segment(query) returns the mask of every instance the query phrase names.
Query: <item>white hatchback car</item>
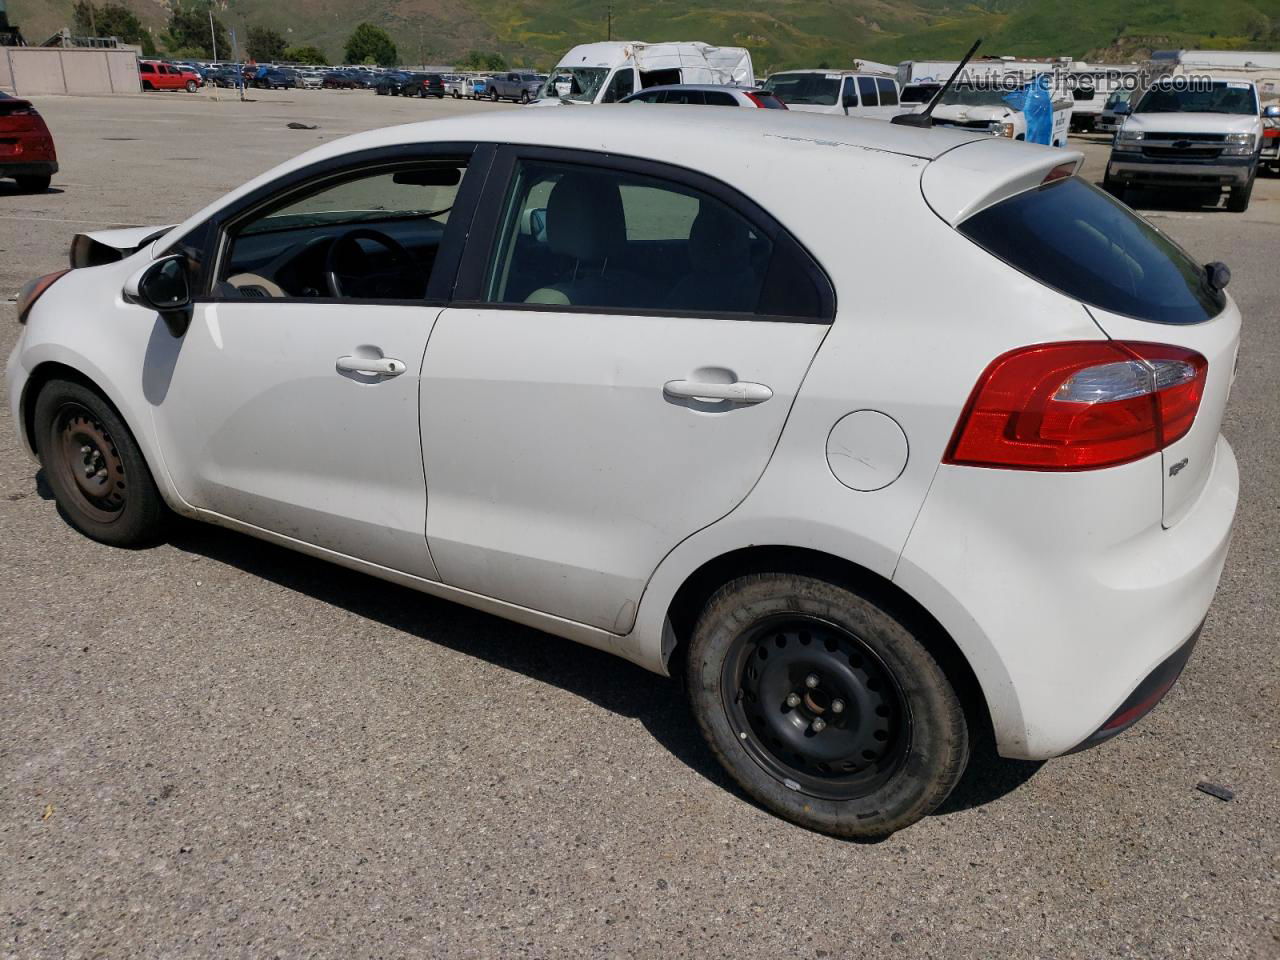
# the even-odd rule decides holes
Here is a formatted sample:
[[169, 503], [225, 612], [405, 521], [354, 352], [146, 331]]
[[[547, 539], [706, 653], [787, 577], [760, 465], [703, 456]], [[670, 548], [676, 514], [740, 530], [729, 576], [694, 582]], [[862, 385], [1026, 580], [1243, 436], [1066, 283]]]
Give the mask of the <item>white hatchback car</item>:
[[159, 538], [168, 512], [214, 522], [612, 652], [660, 674], [685, 664], [693, 713], [712, 750], [751, 796], [794, 822], [844, 836], [884, 836], [942, 803], [963, 773], [972, 737], [990, 732], [1006, 757], [1046, 758], [1096, 743], [1130, 726], [1170, 688], [1191, 651], [1223, 568], [1238, 492], [1236, 460], [1219, 434], [1241, 328], [1221, 264], [1205, 269], [1130, 210], [1075, 175], [1081, 156], [967, 133], [776, 111], [655, 110], [637, 137], [633, 107], [457, 118], [375, 131], [327, 144], [263, 175], [175, 227], [77, 237], [72, 270], [33, 282], [20, 297], [21, 336], [7, 368], [13, 415], [71, 523], [101, 542], [132, 546]]

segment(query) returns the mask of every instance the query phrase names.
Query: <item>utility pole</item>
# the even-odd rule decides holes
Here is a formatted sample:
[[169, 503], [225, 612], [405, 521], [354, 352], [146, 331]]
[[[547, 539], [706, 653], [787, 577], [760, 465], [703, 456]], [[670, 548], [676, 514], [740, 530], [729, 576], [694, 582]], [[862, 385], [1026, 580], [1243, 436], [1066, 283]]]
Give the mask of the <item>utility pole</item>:
[[96, 22], [96, 13], [94, 5], [91, 1], [88, 5], [90, 24], [90, 32], [92, 37], [97, 37]]
[[214, 0], [210, 0], [209, 12], [209, 21], [211, 36], [211, 46], [213, 62], [218, 62], [216, 43], [216, 33], [214, 28], [213, 5]]

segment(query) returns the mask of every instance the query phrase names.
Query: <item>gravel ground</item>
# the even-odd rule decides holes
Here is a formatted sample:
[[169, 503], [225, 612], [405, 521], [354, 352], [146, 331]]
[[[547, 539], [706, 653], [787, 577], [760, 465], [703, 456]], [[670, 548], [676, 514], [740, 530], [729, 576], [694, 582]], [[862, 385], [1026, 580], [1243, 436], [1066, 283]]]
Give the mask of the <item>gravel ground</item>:
[[[884, 957], [1275, 957], [1279, 954], [1280, 732], [1275, 644], [1280, 516], [1278, 481], [1280, 180], [1260, 181], [1248, 214], [1159, 208], [1149, 213], [1199, 258], [1228, 261], [1247, 327], [1225, 430], [1241, 461], [1243, 490], [1232, 553], [1198, 651], [1173, 694], [1136, 729], [1099, 749], [1039, 765], [979, 757], [958, 792], [938, 814], [880, 844], [848, 844], [798, 829], [753, 806], [726, 780], [698, 739], [679, 692], [665, 680], [593, 651], [217, 529], [184, 526], [168, 545], [141, 552], [113, 551], [75, 534], [59, 517], [35, 466], [21, 454], [7, 408], [0, 412], [0, 649], [0, 955], [10, 957], [476, 957], [649, 956], [842, 958], [865, 952]], [[0, 183], [0, 289], [6, 299], [29, 277], [61, 266], [71, 233], [97, 225], [171, 222], [316, 141], [373, 126], [493, 105], [377, 98], [361, 92], [259, 94], [251, 104], [205, 94], [110, 99], [40, 98], [64, 163], [50, 194], [29, 198]], [[7, 354], [16, 336], [13, 304], [0, 301], [0, 350]], [[1106, 156], [1101, 140], [1081, 139], [1096, 177]], [[1195, 791], [1202, 779], [1234, 789], [1231, 803]], [[289, 120], [319, 124], [316, 131], [286, 130]]]

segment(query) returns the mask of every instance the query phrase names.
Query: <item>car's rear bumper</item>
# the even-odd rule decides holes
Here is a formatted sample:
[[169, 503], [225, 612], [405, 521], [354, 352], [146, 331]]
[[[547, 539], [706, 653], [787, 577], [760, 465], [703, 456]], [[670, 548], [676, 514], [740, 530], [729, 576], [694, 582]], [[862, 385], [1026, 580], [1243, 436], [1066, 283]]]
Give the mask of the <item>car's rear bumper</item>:
[[1107, 166], [1108, 179], [1156, 186], [1167, 185], [1239, 186], [1249, 182], [1255, 163], [1255, 157], [1220, 157], [1211, 161], [1162, 159], [1145, 158], [1137, 152], [1113, 151]]
[[59, 167], [57, 161], [33, 161], [11, 162], [0, 160], [0, 177], [37, 176], [52, 176], [58, 172]]
[[1096, 731], [1069, 752], [1074, 753], [1096, 746], [1126, 731], [1153, 710], [1174, 685], [1190, 658], [1201, 633], [1203, 622], [1184, 643], [1145, 677], [1120, 706]]
[[989, 708], [1001, 755], [1043, 760], [1083, 745], [1121, 713], [1134, 692], [1196, 634], [1210, 606], [1225, 561], [1238, 494], [1238, 465], [1228, 443], [1219, 437], [1207, 481], [1194, 506], [1171, 529], [1161, 522], [1162, 459], [1158, 456], [1107, 470], [1062, 474], [941, 466], [906, 545], [893, 579], [941, 622], [974, 670]]

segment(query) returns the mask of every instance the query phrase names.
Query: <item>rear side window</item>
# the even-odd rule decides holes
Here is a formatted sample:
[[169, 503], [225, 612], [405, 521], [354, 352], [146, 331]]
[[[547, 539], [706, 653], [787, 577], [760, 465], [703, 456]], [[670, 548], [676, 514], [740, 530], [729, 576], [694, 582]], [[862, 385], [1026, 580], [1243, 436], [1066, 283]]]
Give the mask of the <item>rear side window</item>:
[[557, 162], [521, 161], [509, 194], [494, 256], [489, 263], [483, 298], [490, 303], [540, 305], [593, 312], [601, 310], [638, 314], [675, 312], [703, 316], [720, 313], [809, 319], [828, 319], [831, 305], [817, 282], [816, 270], [792, 239], [780, 231], [774, 238], [722, 199], [684, 184], [627, 170]]
[[876, 82], [880, 98], [880, 104], [883, 106], [891, 106], [898, 105], [898, 92], [895, 83], [891, 80], [878, 78]]
[[738, 106], [736, 99], [731, 95], [727, 93], [714, 91], [707, 91], [704, 93], [706, 105], [721, 106], [729, 106], [734, 107]]
[[996, 256], [1039, 281], [1089, 305], [1116, 313], [1158, 323], [1185, 324], [1202, 322], [1216, 316], [1225, 306], [1225, 297], [1208, 286], [1205, 269], [1166, 236], [1099, 189], [1075, 176], [1016, 195], [976, 214], [958, 225], [960, 232]]
[[879, 105], [875, 79], [870, 77], [858, 77], [857, 79], [862, 106], [867, 107]]

